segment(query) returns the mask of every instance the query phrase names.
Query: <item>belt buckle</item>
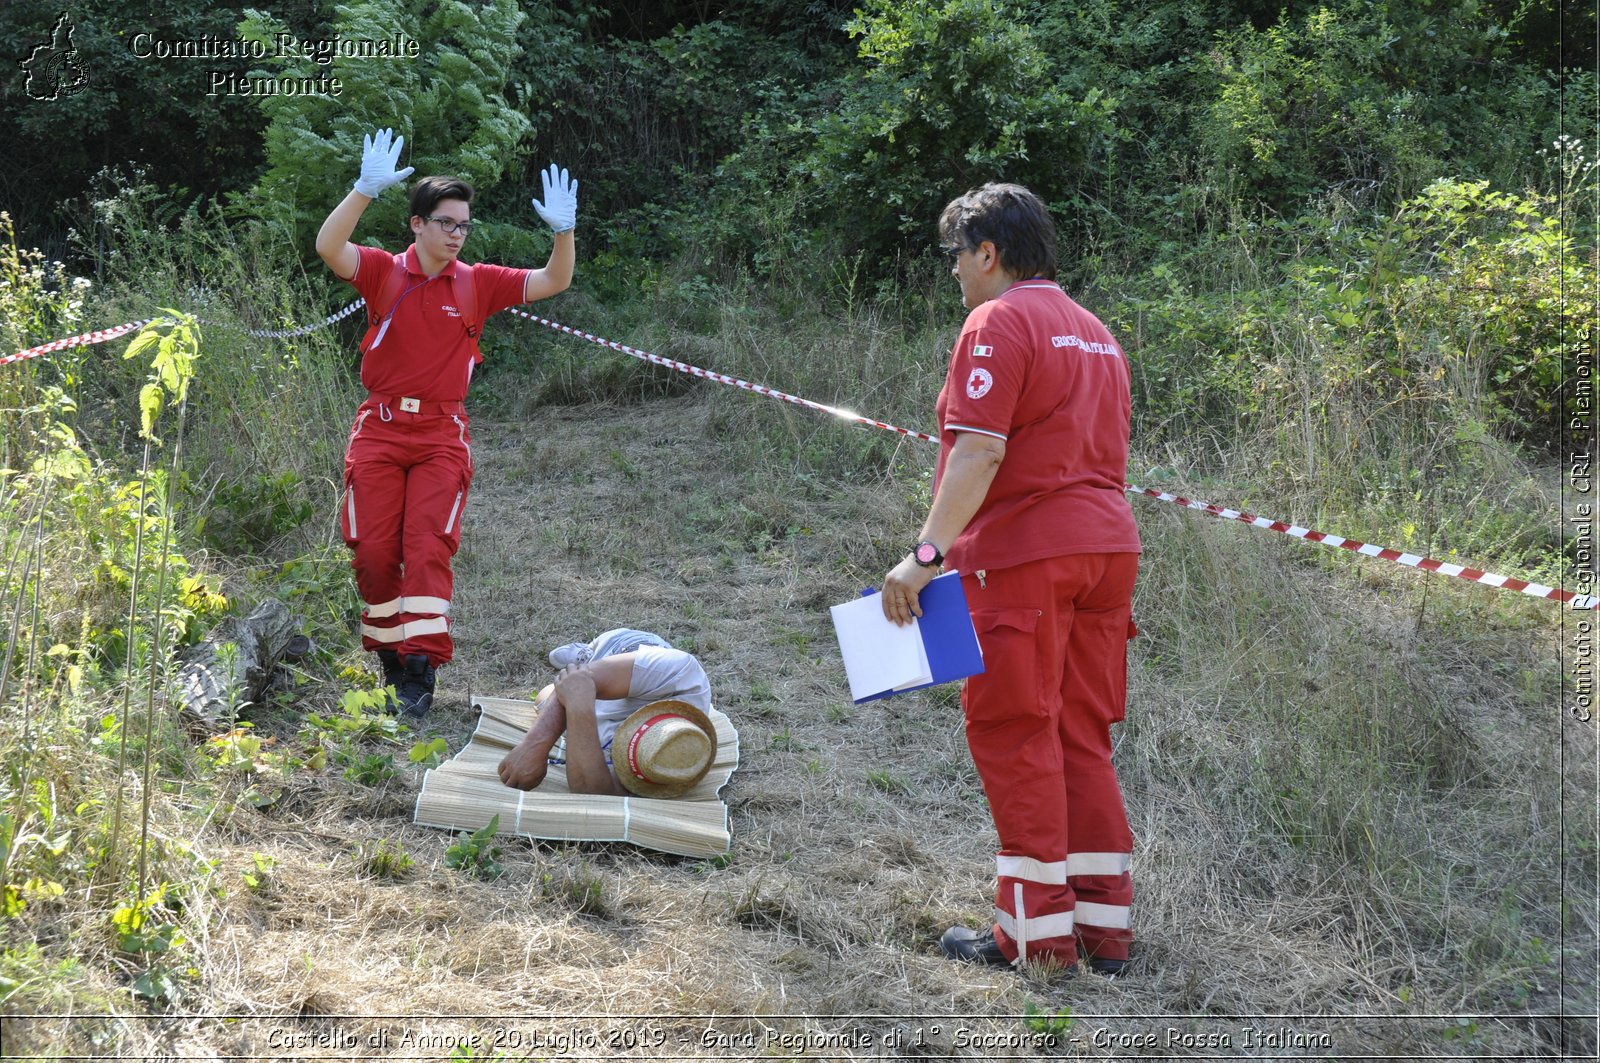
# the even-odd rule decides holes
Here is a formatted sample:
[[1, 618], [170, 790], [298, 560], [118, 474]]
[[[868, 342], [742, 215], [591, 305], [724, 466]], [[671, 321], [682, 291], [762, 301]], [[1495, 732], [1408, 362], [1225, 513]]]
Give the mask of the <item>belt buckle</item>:
[[402, 411], [407, 412], [416, 413], [420, 411], [420, 400], [412, 397], [402, 397], [399, 402], [399, 406]]

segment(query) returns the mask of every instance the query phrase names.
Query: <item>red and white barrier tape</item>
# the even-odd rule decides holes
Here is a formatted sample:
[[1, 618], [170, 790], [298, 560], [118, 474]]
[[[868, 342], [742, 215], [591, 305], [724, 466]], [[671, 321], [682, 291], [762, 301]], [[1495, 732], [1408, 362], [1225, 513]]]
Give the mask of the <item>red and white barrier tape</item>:
[[848, 410], [822, 404], [763, 386], [656, 355], [567, 326], [546, 318], [513, 308], [512, 313], [548, 327], [624, 353], [644, 361], [674, 369], [687, 374], [726, 384], [828, 414], [864, 427], [874, 427], [925, 441], [936, 442], [935, 437], [866, 417]]
[[[1230, 519], [1330, 547], [1334, 547], [1412, 567], [1565, 604], [1574, 610], [1600, 610], [1600, 596], [1584, 595], [1371, 544], [1130, 484], [1124, 488], [1127, 493], [1158, 499], [1224, 519]], [[562, 333], [569, 334], [647, 362], [832, 415], [863, 427], [874, 427], [924, 441], [937, 442], [936, 437], [866, 417], [851, 411], [822, 404], [760, 385], [646, 352], [512, 307], [512, 313]], [[107, 342], [150, 323], [150, 319], [54, 341], [0, 359], [2, 365], [73, 347]], [[316, 324], [285, 331], [244, 330], [252, 337], [285, 338], [305, 334], [347, 317], [365, 303], [358, 300]]]
[[359, 299], [317, 323], [285, 330], [264, 330], [242, 329], [248, 336], [259, 338], [273, 338], [277, 339], [298, 337], [328, 326], [349, 316], [365, 305], [364, 299]]
[[110, 341], [142, 327], [158, 319], [146, 319], [139, 321], [129, 322], [109, 329], [99, 330], [49, 342], [11, 355], [0, 357], [0, 366], [70, 348], [93, 345]]
[[1571, 591], [1546, 586], [1367, 543], [1282, 522], [1130, 484], [1125, 488], [1128, 492], [1170, 502], [1223, 519], [1234, 520], [1330, 547], [1335, 547], [1413, 567], [1532, 596], [1566, 603], [1575, 610], [1600, 608], [1600, 599], [1592, 595], [1578, 595]]
[[[100, 344], [120, 337], [160, 319], [146, 319], [50, 342], [0, 358], [0, 366], [76, 347]], [[264, 330], [242, 329], [245, 334], [258, 338], [292, 338], [326, 327], [350, 315], [364, 305], [364, 300], [358, 300], [315, 324], [284, 330]], [[218, 324], [200, 319], [204, 324]]]
[[[1575, 610], [1600, 608], [1600, 598], [1542, 585], [1366, 543], [1158, 491], [1129, 484], [1124, 486], [1126, 492], [1177, 504], [1224, 519], [1231, 519], [1330, 547], [1337, 547], [1404, 565], [1568, 604]], [[765, 395], [830, 414], [864, 426], [878, 427], [924, 441], [937, 442], [936, 437], [867, 418], [852, 412], [828, 406], [640, 350], [519, 310], [511, 312], [560, 332], [573, 335], [648, 362]]]

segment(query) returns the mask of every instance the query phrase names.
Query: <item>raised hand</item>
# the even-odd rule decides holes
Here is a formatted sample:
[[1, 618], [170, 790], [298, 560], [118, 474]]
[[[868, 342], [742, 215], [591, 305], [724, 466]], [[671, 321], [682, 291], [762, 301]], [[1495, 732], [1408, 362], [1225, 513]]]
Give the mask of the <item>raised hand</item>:
[[547, 170], [541, 173], [544, 200], [532, 199], [532, 205], [536, 211], [557, 234], [573, 230], [576, 224], [578, 182], [570, 177], [567, 170], [559, 168], [553, 162]]
[[414, 167], [407, 167], [402, 170], [395, 169], [404, 146], [404, 136], [394, 137], [391, 129], [383, 129], [365, 136], [360, 175], [354, 184], [355, 191], [374, 199], [386, 188], [402, 182], [414, 172]]

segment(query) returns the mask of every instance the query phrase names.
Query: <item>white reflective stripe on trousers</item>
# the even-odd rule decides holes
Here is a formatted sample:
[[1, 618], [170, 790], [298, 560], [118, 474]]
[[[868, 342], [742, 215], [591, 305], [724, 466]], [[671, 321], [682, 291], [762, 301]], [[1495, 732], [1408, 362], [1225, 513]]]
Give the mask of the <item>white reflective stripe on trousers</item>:
[[390, 617], [402, 611], [404, 598], [396, 598], [384, 603], [369, 604], [364, 611], [367, 619], [376, 619]]
[[1080, 901], [1076, 904], [1076, 911], [1080, 922], [1097, 927], [1113, 929], [1129, 929], [1131, 925], [1131, 909], [1127, 906], [1109, 905]]
[[1068, 854], [1065, 864], [1067, 876], [1093, 875], [1098, 876], [1112, 876], [1127, 873], [1131, 865], [1131, 854], [1111, 852], [1082, 852]]
[[378, 642], [392, 643], [426, 635], [448, 633], [449, 629], [449, 620], [443, 616], [421, 619], [390, 627], [377, 627], [365, 624], [361, 625], [361, 631], [364, 636]]
[[1018, 962], [1027, 958], [1028, 935], [1030, 929], [1026, 913], [1023, 884], [1017, 881], [1014, 885], [1015, 931], [1012, 935], [1016, 945]]
[[1059, 861], [1046, 863], [1030, 857], [1020, 856], [998, 855], [997, 860], [997, 876], [1013, 878], [1046, 885], [1065, 885], [1069, 871], [1068, 861]]
[[[1035, 942], [1055, 938], [1072, 936], [1075, 924], [1073, 911], [1040, 916], [1026, 917], [1026, 933], [1028, 940]], [[1003, 930], [1015, 940], [1019, 939], [1018, 920], [1002, 909], [996, 908], [996, 921]]]
[[366, 619], [378, 619], [393, 616], [401, 612], [428, 615], [449, 615], [451, 600], [430, 596], [405, 596], [382, 603], [368, 605], [365, 610]]

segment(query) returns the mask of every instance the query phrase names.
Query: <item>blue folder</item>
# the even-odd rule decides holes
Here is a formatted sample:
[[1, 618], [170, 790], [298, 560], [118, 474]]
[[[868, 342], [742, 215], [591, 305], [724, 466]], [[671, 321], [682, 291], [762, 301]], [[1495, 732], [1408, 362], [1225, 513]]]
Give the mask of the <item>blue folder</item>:
[[[984, 672], [982, 655], [958, 571], [951, 571], [935, 578], [919, 593], [919, 603], [923, 613], [918, 623], [932, 678], [930, 682], [914, 687], [887, 690], [856, 700], [858, 704], [953, 681]], [[875, 593], [875, 589], [869, 588], [862, 591], [863, 597]]]

